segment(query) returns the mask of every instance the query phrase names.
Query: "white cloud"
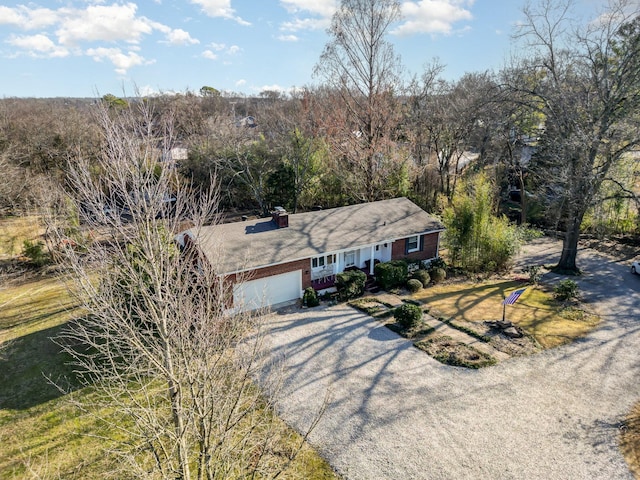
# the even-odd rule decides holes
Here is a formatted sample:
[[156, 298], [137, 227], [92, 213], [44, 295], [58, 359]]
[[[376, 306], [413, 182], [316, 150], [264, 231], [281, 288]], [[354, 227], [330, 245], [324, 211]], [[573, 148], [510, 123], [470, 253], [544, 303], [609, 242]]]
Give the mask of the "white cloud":
[[219, 17], [231, 19], [242, 25], [246, 26], [250, 25], [250, 23], [235, 15], [235, 10], [231, 6], [231, 0], [191, 0], [191, 3], [200, 6], [205, 14], [211, 17]]
[[293, 13], [306, 12], [324, 17], [331, 17], [336, 10], [337, 6], [337, 0], [280, 0], [280, 2], [288, 11]]
[[284, 88], [277, 84], [273, 84], [271, 85], [264, 85], [260, 87], [252, 87], [252, 90], [259, 92], [270, 91], [277, 91], [285, 93], [288, 91]]
[[211, 60], [216, 60], [218, 57], [218, 55], [212, 51], [210, 50], [206, 50], [202, 52], [201, 56], [204, 58]]
[[38, 34], [37, 35], [27, 36], [12, 36], [6, 41], [11, 45], [27, 51], [30, 56], [39, 57], [64, 57], [68, 56], [70, 52], [66, 48], [58, 46], [49, 38], [46, 35]]
[[296, 16], [288, 21], [282, 22], [279, 29], [283, 31], [293, 32], [307, 30], [316, 30], [325, 29], [329, 26], [331, 18], [335, 12], [337, 7], [337, 0], [280, 0], [281, 5], [290, 13]]
[[181, 29], [176, 29], [174, 30], [170, 30], [166, 35], [168, 43], [172, 45], [187, 45], [200, 44], [199, 40], [192, 38], [189, 33]]
[[416, 2], [410, 1], [403, 3], [401, 7], [403, 18], [407, 19], [396, 29], [392, 33], [400, 35], [408, 35], [421, 33], [444, 34], [448, 34], [452, 33], [454, 24], [461, 21], [470, 20], [473, 18], [469, 9], [473, 4], [475, 0], [420, 0]]
[[60, 28], [56, 31], [60, 43], [64, 45], [74, 45], [83, 41], [124, 41], [132, 43], [138, 43], [143, 35], [152, 34], [154, 23], [144, 17], [136, 17], [137, 5], [130, 3], [121, 5], [99, 6], [90, 6], [83, 10], [62, 8], [59, 12], [65, 17], [61, 20]]
[[151, 86], [150, 85], [147, 85], [140, 87], [137, 89], [140, 95], [144, 97], [151, 97], [159, 95], [161, 93], [159, 89]]
[[228, 46], [225, 44], [216, 43], [212, 43], [208, 45], [209, 49], [205, 50], [201, 55], [203, 57], [211, 60], [215, 60], [219, 58], [218, 52], [222, 52], [226, 55], [231, 56], [235, 55], [241, 52], [242, 50], [239, 46], [235, 45]]
[[236, 87], [241, 87], [245, 85], [246, 85], [247, 81], [245, 79], [241, 79], [235, 82], [235, 84]]
[[131, 68], [135, 66], [149, 64], [155, 62], [145, 60], [144, 58], [136, 53], [131, 51], [124, 53], [118, 48], [92, 48], [87, 50], [86, 54], [92, 57], [96, 61], [100, 62], [104, 59], [108, 60], [116, 67], [115, 70], [118, 74], [124, 75]]
[[14, 8], [4, 6], [0, 6], [0, 24], [14, 25], [24, 30], [28, 30], [41, 29], [55, 24], [58, 20], [58, 12], [45, 8], [37, 8], [31, 9], [23, 5], [20, 5]]
[[279, 40], [285, 42], [296, 42], [300, 39], [295, 35], [281, 35], [277, 37], [278, 39]]
[[330, 18], [306, 18], [302, 19], [296, 18], [292, 20], [287, 22], [283, 22], [280, 27], [280, 30], [294, 32], [298, 31], [313, 30], [322, 30], [327, 28], [330, 24]]
[[[201, 43], [184, 30], [172, 28], [139, 15], [137, 5], [130, 1], [106, 3], [102, 0], [84, 0], [82, 9], [69, 6], [53, 10], [45, 8], [30, 8], [31, 4], [18, 6], [14, 8], [0, 6], [0, 25], [4, 24], [27, 31], [35, 30], [36, 35], [8, 37], [5, 41], [16, 49], [15, 55], [29, 55], [33, 57], [60, 57], [70, 55], [87, 55], [98, 61], [109, 60], [115, 67], [117, 73], [122, 74], [132, 67], [152, 63], [141, 55], [139, 46], [144, 38], [158, 32], [166, 37], [163, 43], [170, 45], [193, 45]], [[92, 48], [84, 49], [83, 44], [90, 43]], [[127, 44], [126, 48], [122, 49], [122, 43]]]

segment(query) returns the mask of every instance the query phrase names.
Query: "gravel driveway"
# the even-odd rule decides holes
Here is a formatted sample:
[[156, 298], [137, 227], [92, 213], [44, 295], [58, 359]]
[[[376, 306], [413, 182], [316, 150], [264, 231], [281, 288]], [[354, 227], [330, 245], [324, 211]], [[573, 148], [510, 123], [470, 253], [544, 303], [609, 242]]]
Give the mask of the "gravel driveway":
[[[495, 366], [476, 371], [442, 365], [367, 316], [343, 305], [270, 315], [268, 319], [273, 353], [286, 361], [284, 393], [282, 397], [282, 416], [299, 430], [305, 430], [328, 391], [330, 395], [327, 409], [309, 440], [345, 479], [633, 479], [617, 446], [619, 424], [634, 403], [640, 400], [640, 318], [636, 315], [640, 302], [640, 279], [631, 275], [626, 264], [620, 265], [591, 251], [580, 251], [578, 259], [586, 274], [578, 279], [584, 296], [603, 316], [603, 325], [583, 340], [529, 357], [510, 359]], [[542, 239], [527, 247], [519, 261], [523, 264], [557, 262], [560, 244]], [[549, 273], [542, 281], [555, 281]]]

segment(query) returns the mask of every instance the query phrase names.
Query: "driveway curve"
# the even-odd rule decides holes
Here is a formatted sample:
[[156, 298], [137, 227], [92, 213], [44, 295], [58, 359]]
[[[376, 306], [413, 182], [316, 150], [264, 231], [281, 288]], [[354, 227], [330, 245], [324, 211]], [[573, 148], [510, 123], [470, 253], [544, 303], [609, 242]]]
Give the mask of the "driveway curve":
[[[309, 439], [344, 479], [633, 479], [618, 447], [619, 426], [632, 405], [640, 399], [640, 316], [640, 278], [631, 275], [627, 266], [589, 250], [581, 250], [578, 259], [585, 274], [577, 279], [584, 298], [603, 316], [602, 325], [582, 340], [529, 357], [513, 358], [492, 367], [475, 371], [442, 365], [372, 319], [344, 305], [270, 314], [267, 318], [272, 355], [285, 361], [283, 392], [280, 401], [282, 415], [291, 425], [304, 432], [329, 393], [326, 410]], [[518, 261], [521, 265], [551, 263], [559, 259], [559, 243], [542, 239], [527, 246]], [[542, 281], [555, 282], [559, 277], [547, 273]]]

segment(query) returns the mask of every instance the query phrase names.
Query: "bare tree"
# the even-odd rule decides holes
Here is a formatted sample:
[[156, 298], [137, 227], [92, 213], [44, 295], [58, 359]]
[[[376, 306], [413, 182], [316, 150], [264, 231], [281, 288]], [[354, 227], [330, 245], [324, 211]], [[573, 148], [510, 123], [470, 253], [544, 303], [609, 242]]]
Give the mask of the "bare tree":
[[147, 102], [132, 102], [137, 111], [98, 109], [98, 121], [104, 132], [103, 154], [95, 162], [78, 155], [70, 167], [68, 196], [77, 207], [86, 229], [92, 229], [86, 244], [66, 243], [66, 261], [78, 283], [74, 286], [87, 317], [72, 324], [58, 342], [71, 357], [79, 381], [95, 390], [91, 405], [79, 405], [90, 414], [117, 413], [102, 417], [109, 427], [105, 436], [109, 446], [123, 455], [123, 468], [137, 478], [203, 479], [277, 476], [297, 452], [301, 442], [278, 461], [273, 452], [280, 433], [273, 421], [278, 385], [278, 369], [265, 355], [260, 315], [228, 311], [232, 285], [219, 275], [218, 265], [209, 254], [206, 259], [188, 240], [176, 243], [176, 235], [188, 227], [191, 238], [199, 238], [202, 227], [216, 221], [218, 202], [214, 191], [194, 193], [173, 168], [168, 168], [159, 161], [172, 143], [173, 134], [171, 122], [161, 123]]
[[342, 0], [333, 18], [328, 32], [332, 39], [325, 47], [315, 70], [339, 96], [340, 104], [332, 104], [333, 110], [326, 120], [329, 137], [338, 156], [344, 159], [356, 188], [353, 193], [362, 200], [373, 201], [388, 195], [386, 180], [396, 175], [403, 167], [406, 156], [396, 148], [395, 138], [400, 116], [396, 95], [400, 87], [399, 73], [401, 61], [385, 38], [393, 23], [399, 19], [400, 9], [398, 0]]
[[545, 130], [531, 168], [538, 173], [539, 183], [545, 187], [545, 196], [550, 202], [552, 209], [559, 213], [559, 221], [566, 232], [558, 268], [577, 272], [576, 257], [582, 221], [614, 164], [640, 145], [640, 19], [636, 3], [623, 0], [611, 2], [608, 9], [585, 27], [578, 27], [571, 18], [575, 11], [573, 1], [542, 0], [536, 8], [530, 7], [525, 8], [526, 19], [520, 33], [527, 41], [532, 60], [522, 62], [523, 73], [515, 90], [518, 94], [526, 94], [529, 106], [538, 110], [544, 117]]

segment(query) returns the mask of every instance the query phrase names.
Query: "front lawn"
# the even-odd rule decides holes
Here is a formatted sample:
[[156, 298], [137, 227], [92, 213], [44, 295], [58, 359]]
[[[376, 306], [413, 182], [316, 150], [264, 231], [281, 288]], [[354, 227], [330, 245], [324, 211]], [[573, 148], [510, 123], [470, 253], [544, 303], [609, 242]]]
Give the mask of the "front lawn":
[[[50, 339], [58, 335], [67, 322], [81, 313], [65, 287], [57, 278], [40, 277], [0, 288], [0, 446], [0, 479], [29, 478], [57, 478], [74, 479], [97, 478], [128, 478], [120, 472], [114, 477], [119, 458], [105, 450], [107, 444], [99, 436], [112, 437], [114, 433], [105, 430], [108, 426], [93, 416], [83, 414], [71, 404], [69, 394], [85, 404], [90, 403], [91, 390], [74, 385], [72, 373], [59, 349]], [[280, 477], [284, 479], [308, 478], [329, 479], [337, 478], [329, 465], [312, 449], [306, 445], [293, 463]], [[274, 462], [286, 462], [286, 455], [300, 440], [300, 435], [288, 428], [280, 419], [275, 418], [273, 428], [278, 432], [280, 441], [273, 452]], [[68, 388], [72, 393], [64, 394], [51, 383], [49, 379]], [[111, 418], [120, 413], [102, 410], [94, 413]], [[126, 418], [122, 417], [117, 421], [126, 423]]]
[[[551, 292], [540, 286], [529, 285], [515, 304], [506, 306], [506, 319], [517, 325], [534, 338], [543, 348], [552, 348], [572, 341], [585, 335], [599, 323], [598, 317], [583, 310], [580, 306], [564, 304], [555, 300]], [[490, 320], [498, 320], [502, 318], [503, 309], [502, 302], [512, 291], [526, 286], [517, 281], [503, 280], [505, 281], [487, 281], [476, 283], [466, 281], [460, 282], [453, 281], [429, 287], [411, 295], [412, 298], [430, 309], [430, 313], [436, 317], [440, 316], [456, 320], [478, 323]]]

